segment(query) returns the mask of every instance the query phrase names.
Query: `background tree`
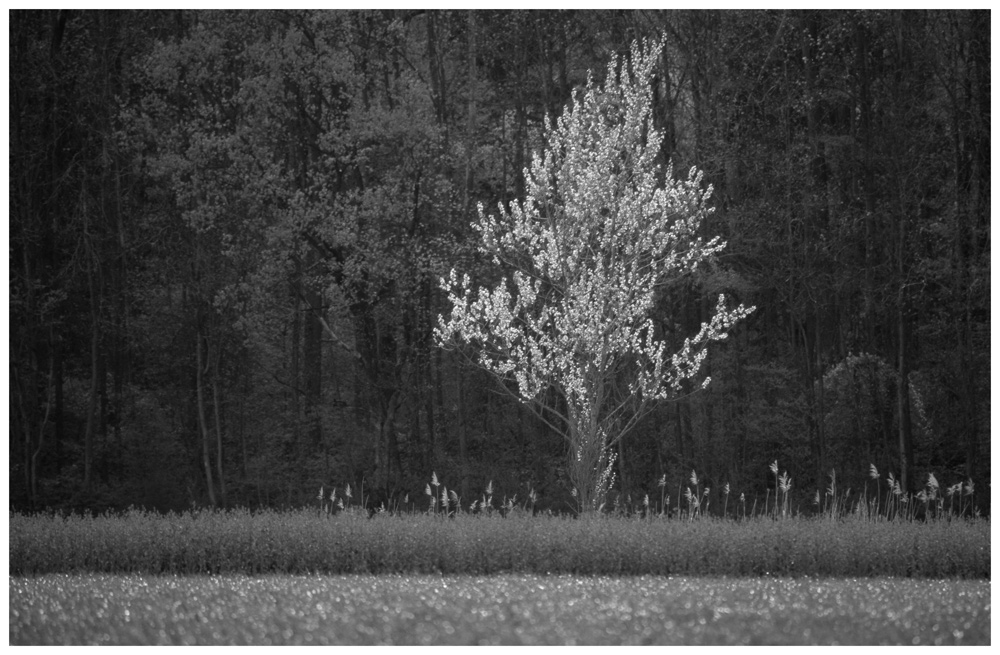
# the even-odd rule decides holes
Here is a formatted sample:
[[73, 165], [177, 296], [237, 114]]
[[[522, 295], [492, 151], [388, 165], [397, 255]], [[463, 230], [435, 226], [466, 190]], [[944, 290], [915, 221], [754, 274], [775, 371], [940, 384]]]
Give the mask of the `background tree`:
[[[713, 317], [719, 292], [758, 307], [728, 339], [709, 348], [699, 371], [714, 380], [704, 391], [685, 379], [680, 398], [645, 406], [645, 416], [615, 446], [613, 502], [658, 495], [657, 480], [684, 481], [693, 467], [717, 494], [726, 482], [749, 497], [768, 494], [774, 458], [799, 482], [803, 511], [834, 469], [843, 488], [863, 489], [869, 463], [919, 486], [930, 471], [940, 479], [988, 478], [990, 470], [990, 164], [989, 12], [979, 11], [322, 11], [14, 11], [10, 21], [10, 495], [14, 507], [102, 509], [133, 504], [170, 510], [215, 503], [279, 506], [311, 502], [319, 485], [364, 488], [369, 501], [420, 495], [431, 470], [470, 499], [491, 479], [502, 494], [538, 492], [538, 508], [566, 511], [573, 505], [565, 442], [493, 375], [432, 339], [437, 316], [452, 309], [437, 280], [452, 268], [468, 273], [472, 287], [495, 288], [504, 270], [477, 251], [476, 202], [488, 207], [527, 197], [529, 153], [545, 149], [547, 115], [557, 119], [591, 69], [599, 88], [612, 55], [626, 56], [635, 38], [665, 36], [651, 79], [650, 123], [662, 136], [656, 163], [685, 171], [695, 163], [713, 189], [696, 236], [727, 242], [713, 263], [658, 289], [648, 317], [671, 353]], [[545, 406], [566, 412], [549, 389]]]

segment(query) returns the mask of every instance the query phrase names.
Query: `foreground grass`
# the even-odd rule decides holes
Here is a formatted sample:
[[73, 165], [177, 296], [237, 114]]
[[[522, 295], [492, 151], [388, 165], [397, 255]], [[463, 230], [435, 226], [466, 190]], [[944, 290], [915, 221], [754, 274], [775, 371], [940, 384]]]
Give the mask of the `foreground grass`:
[[85, 572], [167, 574], [235, 573], [336, 574], [368, 573], [523, 574], [897, 577], [989, 579], [990, 575], [990, 522], [986, 520], [882, 521], [810, 519], [695, 520], [577, 519], [515, 515], [508, 518], [461, 515], [454, 519], [424, 515], [377, 515], [372, 519], [348, 512], [330, 518], [313, 512], [201, 512], [167, 515], [133, 511], [123, 515], [92, 518], [10, 515], [9, 567], [12, 575]]
[[628, 578], [518, 575], [482, 576], [121, 576], [85, 574], [10, 579], [10, 644], [345, 644], [349, 645], [568, 644], [990, 644], [990, 583], [985, 581], [777, 578], [746, 579], [642, 577]]

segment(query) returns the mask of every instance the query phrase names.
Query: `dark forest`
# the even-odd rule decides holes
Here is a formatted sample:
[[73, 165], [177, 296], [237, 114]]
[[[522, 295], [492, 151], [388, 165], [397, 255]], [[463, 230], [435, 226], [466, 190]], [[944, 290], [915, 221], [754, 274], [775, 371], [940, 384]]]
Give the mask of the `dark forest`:
[[367, 505], [422, 497], [432, 471], [463, 497], [476, 498], [491, 481], [501, 496], [537, 494], [537, 509], [570, 510], [566, 443], [476, 364], [468, 347], [439, 348], [432, 331], [451, 306], [438, 281], [455, 268], [479, 280], [496, 280], [502, 271], [476, 250], [476, 204], [494, 208], [525, 197], [524, 170], [543, 143], [545, 117], [557, 117], [589, 75], [604, 76], [611, 55], [627, 56], [632, 40], [653, 36], [664, 43], [653, 81], [654, 123], [665, 134], [660, 155], [679, 172], [698, 166], [714, 190], [706, 232], [728, 242], [714, 263], [672, 285], [653, 320], [687, 335], [697, 332], [720, 292], [757, 309], [710, 349], [701, 373], [678, 398], [660, 403], [615, 448], [616, 495], [626, 505], [677, 487], [694, 472], [718, 500], [725, 484], [748, 498], [775, 494], [774, 460], [794, 481], [795, 507], [806, 513], [835, 470], [838, 489], [864, 489], [873, 467], [914, 492], [933, 474], [945, 485], [970, 479], [986, 490], [990, 475], [990, 13], [986, 11], [10, 11], [9, 240], [9, 471], [11, 507], [19, 510], [295, 506], [313, 503], [318, 488], [350, 485]]

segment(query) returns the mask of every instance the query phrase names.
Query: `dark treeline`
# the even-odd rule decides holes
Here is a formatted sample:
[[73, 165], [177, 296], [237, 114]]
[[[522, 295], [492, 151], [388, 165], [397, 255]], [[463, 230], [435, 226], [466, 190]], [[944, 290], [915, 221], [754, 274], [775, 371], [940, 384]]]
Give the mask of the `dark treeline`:
[[432, 330], [449, 303], [436, 282], [454, 267], [484, 281], [500, 273], [477, 253], [470, 223], [480, 201], [488, 208], [524, 197], [523, 169], [541, 146], [543, 120], [560, 112], [590, 70], [600, 79], [612, 52], [625, 53], [634, 38], [663, 35], [665, 46], [655, 81], [655, 121], [666, 133], [662, 154], [679, 172], [698, 165], [715, 188], [708, 231], [729, 241], [717, 265], [672, 287], [655, 322], [693, 335], [721, 292], [758, 308], [705, 362], [711, 386], [657, 407], [619, 447], [616, 488], [627, 498], [676, 493], [694, 469], [721, 508], [721, 487], [763, 498], [774, 485], [771, 461], [791, 475], [805, 511], [836, 469], [838, 489], [870, 486], [869, 463], [915, 492], [933, 471], [943, 486], [971, 478], [985, 491], [989, 475], [990, 20], [988, 11], [399, 11], [10, 11], [10, 331], [9, 463], [11, 504], [19, 509], [279, 505], [311, 503], [320, 485], [350, 485], [376, 501], [405, 494], [420, 501], [432, 471], [464, 498], [477, 498], [491, 479], [500, 495], [539, 493], [538, 507], [569, 508], [565, 444], [458, 351], [435, 347]]

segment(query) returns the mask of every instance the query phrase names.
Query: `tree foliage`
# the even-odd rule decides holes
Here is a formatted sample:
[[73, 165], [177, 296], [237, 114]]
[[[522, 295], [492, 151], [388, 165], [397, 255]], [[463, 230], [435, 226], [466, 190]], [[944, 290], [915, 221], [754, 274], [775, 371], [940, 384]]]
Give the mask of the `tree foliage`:
[[[284, 505], [309, 502], [318, 487], [347, 484], [372, 500], [419, 495], [431, 470], [468, 499], [490, 480], [506, 494], [537, 492], [540, 508], [570, 509], [573, 461], [565, 436], [572, 403], [595, 399], [608, 442], [610, 502], [660, 493], [656, 480], [685, 480], [693, 467], [717, 495], [725, 482], [749, 495], [768, 493], [767, 466], [777, 458], [810, 498], [834, 468], [843, 487], [863, 488], [868, 461], [912, 487], [932, 470], [940, 478], [983, 479], [989, 476], [990, 36], [988, 11], [332, 11], [275, 9], [264, 11], [12, 11], [10, 18], [9, 468], [11, 503], [17, 508], [187, 507], [196, 503]], [[487, 289], [510, 310], [510, 340], [479, 343], [498, 362], [516, 348], [569, 383], [548, 390], [549, 374], [505, 382], [433, 339], [438, 317], [453, 308], [438, 280], [454, 268], [463, 290]], [[633, 41], [658, 38], [663, 48], [647, 54], [640, 103], [614, 95]], [[719, 313], [718, 294], [759, 308], [707, 351], [697, 336]], [[598, 363], [607, 380], [599, 394], [580, 354], [604, 338], [622, 354]], [[656, 202], [683, 219], [646, 231], [635, 219], [659, 216]], [[714, 382], [702, 390], [676, 355], [687, 340], [689, 361]], [[559, 315], [578, 332], [580, 351], [558, 340]], [[668, 163], [702, 176], [674, 178]], [[712, 265], [684, 268], [712, 250]], [[585, 312], [602, 298], [607, 312]]]
[[651, 124], [651, 77], [661, 47], [633, 43], [629, 60], [612, 58], [604, 84], [598, 85], [588, 76], [587, 87], [545, 131], [545, 151], [534, 155], [530, 170], [525, 170], [527, 197], [507, 210], [501, 203], [499, 218], [485, 213], [480, 203], [477, 229], [482, 239], [481, 251], [511, 272], [494, 287], [474, 290], [467, 274], [459, 281], [455, 269], [443, 284], [454, 306], [449, 320], [442, 319], [437, 335], [442, 342], [454, 336], [482, 346], [479, 363], [497, 376], [516, 378], [520, 399], [531, 402], [542, 398], [549, 387], [557, 389], [566, 410], [550, 408], [570, 448], [571, 474], [584, 509], [591, 510], [604, 500], [598, 484], [609, 446], [616, 444], [637, 422], [644, 402], [680, 395], [682, 380], [695, 377], [706, 355], [708, 342], [726, 338], [730, 326], [753, 310], [742, 307], [727, 311], [723, 294], [711, 318], [674, 353], [669, 335], [659, 334], [650, 316], [661, 288], [690, 273], [725, 246], [718, 238], [702, 239], [700, 233], [711, 189], [702, 190], [702, 175], [693, 167], [686, 182], [675, 181], [670, 167], [662, 172], [656, 162], [663, 136]]

